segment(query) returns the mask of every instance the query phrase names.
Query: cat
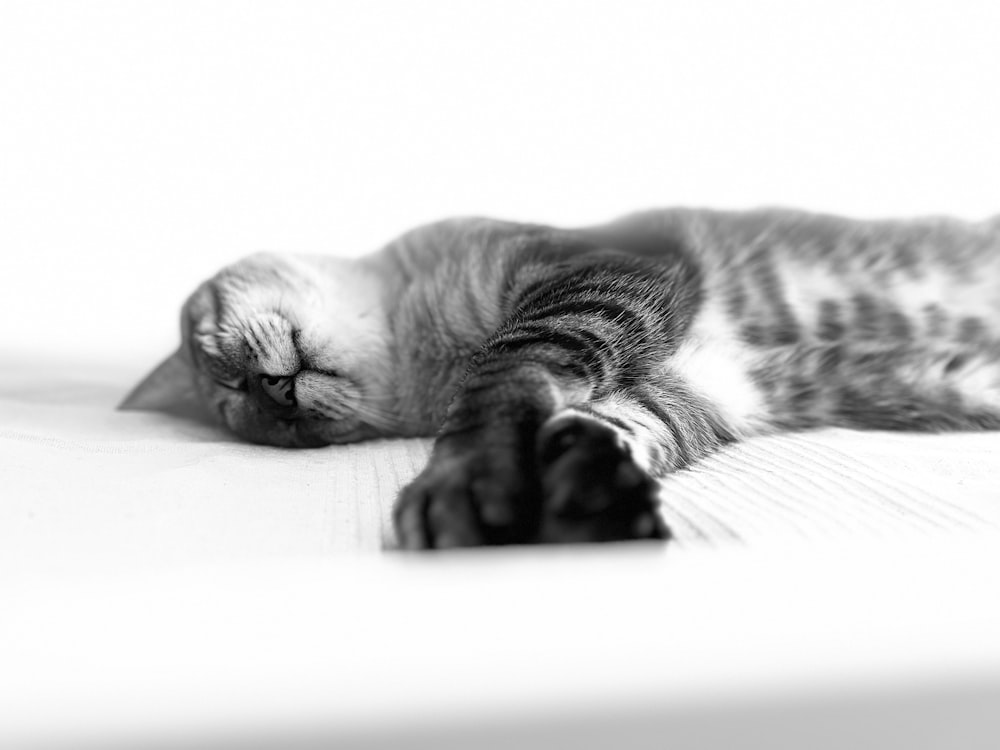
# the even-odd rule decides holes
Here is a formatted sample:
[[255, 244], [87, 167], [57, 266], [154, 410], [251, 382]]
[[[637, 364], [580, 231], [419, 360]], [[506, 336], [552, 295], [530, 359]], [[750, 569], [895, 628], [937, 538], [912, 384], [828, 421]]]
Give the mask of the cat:
[[316, 446], [392, 436], [437, 436], [427, 467], [401, 492], [393, 513], [400, 547], [414, 549], [518, 543], [665, 540], [671, 535], [657, 512], [661, 479], [729, 443], [756, 435], [829, 426], [865, 429], [959, 430], [1000, 429], [1000, 217], [976, 223], [940, 218], [893, 221], [862, 221], [782, 209], [733, 212], [694, 209], [639, 212], [600, 227], [573, 230], [476, 218], [448, 220], [419, 227], [363, 259], [257, 254], [225, 268], [195, 291], [182, 308], [182, 346], [126, 398], [123, 408], [162, 408], [211, 418], [246, 440], [281, 446]]

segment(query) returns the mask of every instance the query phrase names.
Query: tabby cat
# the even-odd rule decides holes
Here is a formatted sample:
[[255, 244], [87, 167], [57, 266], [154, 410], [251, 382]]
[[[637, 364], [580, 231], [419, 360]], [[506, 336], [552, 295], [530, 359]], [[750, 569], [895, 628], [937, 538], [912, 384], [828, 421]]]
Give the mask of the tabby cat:
[[320, 446], [379, 437], [437, 435], [429, 465], [399, 496], [393, 518], [403, 548], [437, 548], [490, 544], [669, 538], [657, 512], [660, 479], [732, 441], [764, 433], [832, 425], [855, 428], [942, 430], [1000, 429], [1000, 217], [976, 224], [944, 219], [857, 221], [784, 210], [738, 212], [673, 209], [636, 214], [598, 228], [571, 230], [482, 219], [454, 219], [412, 230], [373, 255], [358, 260], [259, 254], [227, 267], [197, 289], [183, 307], [181, 348], [136, 388], [122, 407], [180, 409], [208, 416], [246, 440], [282, 446]]

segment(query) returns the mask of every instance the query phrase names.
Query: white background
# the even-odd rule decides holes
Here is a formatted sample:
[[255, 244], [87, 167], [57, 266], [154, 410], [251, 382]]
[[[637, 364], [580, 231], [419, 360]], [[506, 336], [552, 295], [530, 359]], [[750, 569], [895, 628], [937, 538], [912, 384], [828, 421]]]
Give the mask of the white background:
[[[360, 254], [415, 224], [448, 215], [473, 213], [563, 224], [598, 222], [638, 208], [676, 204], [734, 207], [781, 204], [866, 216], [950, 213], [978, 219], [1000, 209], [1000, 3], [711, 0], [430, 2], [49, 2], [0, 0], [0, 367], [23, 373], [53, 362], [126, 362], [137, 374], [175, 346], [177, 310], [191, 287], [224, 263], [257, 249]], [[1, 718], [35, 731], [72, 733], [74, 724], [116, 726], [134, 703], [136, 725], [186, 727], [176, 716], [275, 720], [275, 710], [295, 709], [285, 720], [371, 716], [381, 725], [407, 710], [511, 709], [537, 697], [541, 711], [586, 695], [626, 700], [632, 689], [665, 702], [717, 689], [760, 690], [762, 685], [859, 684], [984, 673], [997, 684], [995, 549], [968, 558], [935, 539], [904, 557], [879, 546], [866, 556], [737, 558], [667, 556], [662, 564], [587, 556], [511, 557], [448, 567], [400, 565], [389, 555], [362, 574], [339, 565], [172, 570], [157, 581], [139, 575], [72, 590], [28, 586], [0, 621], [0, 663], [11, 665], [0, 685]], [[66, 538], [65, 559], [143, 559], [137, 550], [196, 561], [225, 554], [262, 559], [275, 547], [302, 552], [301, 520], [314, 506], [257, 502], [228, 488], [217, 444], [185, 442], [184, 453], [117, 454], [129, 434], [117, 419], [112, 447], [46, 466], [42, 481], [34, 457], [54, 455], [48, 435], [68, 436], [59, 457], [111, 423], [102, 402], [78, 409], [69, 397], [65, 416], [24, 399], [16, 413], [47, 439], [16, 442], [14, 485], [10, 530], [24, 550]], [[938, 722], [959, 747], [977, 747], [955, 731], [996, 742], [996, 711], [973, 715], [964, 705], [958, 721]], [[891, 724], [904, 747], [932, 746], [934, 713], [907, 705], [906, 718]], [[285, 464], [269, 458], [259, 493], [279, 492]], [[217, 482], [167, 503], [166, 490], [212, 474]], [[133, 486], [140, 478], [160, 489], [134, 495], [102, 489]], [[44, 370], [39, 384], [68, 382], [67, 372]], [[730, 728], [724, 708], [698, 724]]]
[[0, 360], [26, 362], [41, 352], [135, 361], [163, 353], [176, 341], [176, 312], [191, 287], [224, 263], [257, 249], [356, 254], [368, 251], [411, 225], [453, 214], [482, 214], [564, 224], [597, 222], [638, 208], [674, 204], [732, 207], [785, 204], [865, 216], [947, 212], [975, 218], [998, 211], [1000, 199], [1000, 12], [996, 3], [926, 2], [581, 2], [239, 2], [4, 2], [0, 15]]

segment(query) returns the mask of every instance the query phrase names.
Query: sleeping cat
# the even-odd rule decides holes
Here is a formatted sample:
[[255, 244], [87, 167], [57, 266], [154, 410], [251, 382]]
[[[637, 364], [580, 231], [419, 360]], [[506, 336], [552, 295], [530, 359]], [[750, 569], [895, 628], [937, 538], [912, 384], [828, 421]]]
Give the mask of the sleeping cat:
[[455, 219], [418, 228], [362, 260], [259, 254], [227, 267], [199, 287], [183, 306], [181, 348], [135, 389], [122, 406], [200, 411], [246, 440], [290, 447], [318, 446], [379, 437], [437, 435], [429, 465], [399, 496], [393, 516], [400, 544], [407, 549], [491, 544], [669, 538], [657, 512], [659, 479], [736, 440], [770, 432], [832, 425], [856, 428], [936, 430], [1000, 429], [1000, 218], [976, 224], [943, 219], [863, 222], [783, 210], [736, 212], [674, 209], [637, 214], [598, 228], [571, 230], [482, 219]]

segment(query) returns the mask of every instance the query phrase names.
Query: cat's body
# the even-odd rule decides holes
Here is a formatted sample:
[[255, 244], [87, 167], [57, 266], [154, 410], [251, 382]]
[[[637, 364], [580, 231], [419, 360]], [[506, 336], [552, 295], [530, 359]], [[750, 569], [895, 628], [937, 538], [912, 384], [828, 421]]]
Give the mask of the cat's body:
[[317, 445], [393, 435], [438, 435], [430, 465], [400, 496], [396, 516], [401, 543], [409, 547], [533, 541], [575, 541], [666, 536], [655, 511], [658, 478], [733, 440], [771, 431], [833, 425], [861, 428], [936, 429], [1000, 429], [1000, 220], [968, 224], [946, 219], [864, 222], [779, 210], [736, 213], [677, 209], [638, 214], [603, 227], [574, 231], [478, 219], [455, 219], [414, 230], [376, 254], [357, 261], [260, 255], [225, 269], [199, 289], [185, 305], [182, 349], [128, 403], [140, 406], [158, 381], [188, 377], [194, 399], [241, 437], [280, 445]]

